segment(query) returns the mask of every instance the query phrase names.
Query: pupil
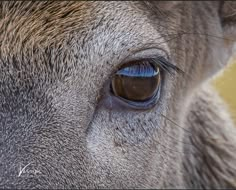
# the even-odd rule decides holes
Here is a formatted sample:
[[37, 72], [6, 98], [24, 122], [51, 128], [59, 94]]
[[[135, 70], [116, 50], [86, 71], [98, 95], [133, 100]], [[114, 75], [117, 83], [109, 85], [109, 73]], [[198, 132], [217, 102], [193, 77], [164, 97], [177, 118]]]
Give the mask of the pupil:
[[132, 66], [119, 70], [113, 78], [112, 83], [112, 88], [113, 92], [115, 95], [131, 101], [146, 101], [151, 98], [157, 93], [160, 83], [160, 77], [159, 68], [155, 69], [153, 66], [148, 63], [149, 64], [141, 64]]

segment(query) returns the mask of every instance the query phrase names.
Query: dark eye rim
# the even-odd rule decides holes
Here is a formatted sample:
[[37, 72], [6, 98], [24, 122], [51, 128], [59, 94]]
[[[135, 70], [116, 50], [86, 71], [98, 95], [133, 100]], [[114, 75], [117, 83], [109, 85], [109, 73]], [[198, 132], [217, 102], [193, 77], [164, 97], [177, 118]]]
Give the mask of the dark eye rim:
[[157, 91], [154, 96], [153, 96], [149, 99], [145, 101], [131, 101], [127, 99], [121, 97], [115, 96], [112, 92], [112, 96], [115, 101], [121, 105], [134, 109], [141, 110], [145, 110], [153, 108], [157, 103], [159, 100], [161, 95], [162, 81], [161, 81]]

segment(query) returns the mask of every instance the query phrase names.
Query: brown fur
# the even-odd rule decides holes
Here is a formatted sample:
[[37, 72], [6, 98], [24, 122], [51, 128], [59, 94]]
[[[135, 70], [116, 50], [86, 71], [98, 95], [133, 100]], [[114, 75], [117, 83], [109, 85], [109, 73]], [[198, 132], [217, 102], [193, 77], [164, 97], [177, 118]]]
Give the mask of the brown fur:
[[[232, 40], [224, 40], [235, 35], [228, 26], [234, 27], [233, 16], [229, 19], [227, 8], [229, 2], [131, 2], [100, 1], [76, 2], [69, 1], [61, 2], [0, 2], [0, 180], [0, 188], [157, 188], [166, 187], [170, 188], [199, 187], [235, 187], [235, 134], [235, 130], [226, 113], [218, 112], [223, 106], [216, 95], [213, 102], [204, 93], [212, 93], [201, 88], [202, 83], [224, 66], [231, 52]], [[110, 97], [108, 89], [111, 74], [124, 62], [135, 57], [149, 57], [157, 54], [169, 57], [172, 62], [184, 71], [185, 75], [164, 73], [160, 100], [154, 108], [146, 111], [137, 111], [130, 109], [120, 109], [114, 103], [108, 110], [106, 103]], [[25, 166], [25, 173], [20, 173]], [[214, 137], [220, 137], [219, 142]], [[223, 124], [230, 126], [224, 128]], [[191, 93], [200, 91], [194, 95]]]

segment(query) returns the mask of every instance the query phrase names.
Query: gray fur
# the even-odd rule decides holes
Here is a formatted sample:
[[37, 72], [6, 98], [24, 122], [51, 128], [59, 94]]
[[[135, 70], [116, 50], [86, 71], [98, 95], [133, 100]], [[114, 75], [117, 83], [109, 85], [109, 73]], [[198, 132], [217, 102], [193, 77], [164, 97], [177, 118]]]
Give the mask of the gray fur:
[[[189, 136], [187, 139], [188, 143], [192, 143], [196, 147], [189, 157], [183, 159], [183, 165], [187, 172], [184, 173], [184, 178], [187, 185], [193, 188], [214, 188], [212, 189], [221, 188], [236, 188], [236, 145], [236, 131], [235, 126], [231, 118], [230, 114], [228, 114], [226, 105], [222, 101], [212, 87], [206, 83], [193, 95], [185, 113], [184, 121], [184, 125], [188, 125], [193, 135]], [[187, 176], [191, 172], [191, 177]]]
[[[219, 125], [215, 126], [220, 129], [211, 131], [212, 126], [207, 124], [199, 125], [199, 121], [205, 118], [192, 118], [192, 112], [198, 113], [198, 106], [202, 105], [201, 100], [192, 103], [191, 92], [199, 87], [205, 80], [224, 66], [231, 48], [226, 46], [223, 37], [232, 35], [227, 30], [227, 19], [223, 20], [225, 4], [218, 2], [114, 2], [90, 2], [55, 2], [51, 2], [0, 2], [0, 172], [0, 188], [118, 188], [203, 187], [235, 187], [235, 183], [228, 183], [235, 173], [235, 147], [233, 143], [214, 146], [209, 145], [212, 135], [223, 135], [234, 143], [236, 137]], [[151, 110], [139, 112], [127, 109], [119, 109], [117, 105], [107, 104], [110, 97], [107, 88], [111, 75], [121, 63], [135, 56], [148, 56], [159, 54], [170, 57], [173, 63], [185, 71], [185, 75], [177, 74], [173, 75], [165, 74], [160, 102]], [[213, 173], [205, 161], [205, 156], [218, 164]], [[216, 156], [218, 149], [226, 154], [226, 158], [220, 159]], [[215, 124], [211, 111], [206, 119]], [[223, 118], [218, 122], [230, 123], [227, 118]], [[138, 55], [142, 49], [148, 52]], [[204, 128], [209, 129], [206, 137]], [[174, 122], [182, 125], [178, 127]], [[199, 114], [206, 115], [205, 111]], [[230, 161], [225, 165], [225, 160]], [[232, 165], [232, 170], [227, 170]], [[25, 172], [21, 172], [25, 166]]]

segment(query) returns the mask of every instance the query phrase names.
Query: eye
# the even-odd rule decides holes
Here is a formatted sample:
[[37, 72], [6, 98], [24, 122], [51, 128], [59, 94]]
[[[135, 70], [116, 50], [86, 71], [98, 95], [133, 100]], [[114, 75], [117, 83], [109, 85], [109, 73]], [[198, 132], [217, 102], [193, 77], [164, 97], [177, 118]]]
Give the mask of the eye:
[[161, 75], [159, 67], [147, 61], [134, 61], [130, 62], [116, 72], [112, 79], [111, 86], [111, 90], [114, 95], [118, 98], [132, 106], [137, 108], [141, 108], [146, 109], [152, 106], [158, 101], [160, 93], [161, 79]]

